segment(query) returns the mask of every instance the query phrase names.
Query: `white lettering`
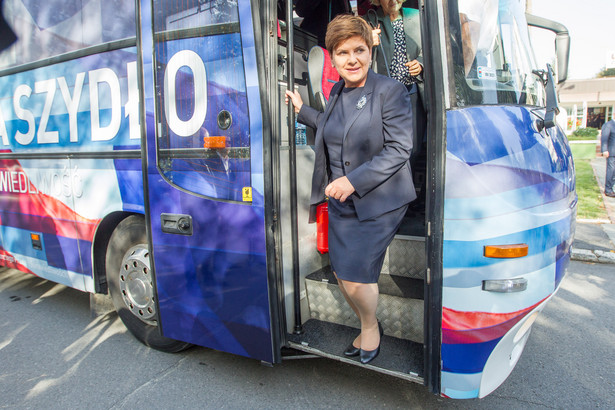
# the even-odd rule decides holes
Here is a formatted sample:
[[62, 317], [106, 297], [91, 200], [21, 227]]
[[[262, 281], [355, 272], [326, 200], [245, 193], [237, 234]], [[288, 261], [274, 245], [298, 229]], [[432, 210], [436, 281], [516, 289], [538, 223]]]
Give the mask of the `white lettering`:
[[85, 80], [85, 72], [81, 72], [76, 75], [74, 89], [72, 97], [71, 97], [69, 88], [65, 78], [63, 77], [58, 78], [58, 82], [67, 110], [69, 117], [69, 133], [71, 142], [78, 142], [77, 114], [82, 92], [83, 85]]
[[3, 145], [9, 145], [8, 136], [6, 128], [6, 126], [2, 112], [1, 108], [0, 110], [0, 136], [2, 140]]
[[78, 198], [82, 197], [83, 193], [83, 186], [82, 179], [79, 173], [78, 172], [78, 168], [79, 167], [75, 166], [72, 173], [72, 188], [73, 196], [77, 198]]
[[51, 178], [51, 196], [52, 194], [56, 198], [60, 196], [62, 192], [61, 177], [57, 174], [53, 174]]
[[38, 190], [37, 190], [36, 186], [33, 185], [31, 180], [28, 179], [29, 189], [28, 193], [31, 194], [38, 194]]
[[[116, 74], [110, 68], [103, 68], [89, 71], [90, 108], [91, 118], [91, 135], [92, 141], [107, 141], [115, 137], [121, 125], [121, 96], [119, 80]], [[111, 120], [108, 126], [101, 127], [100, 122], [99, 99], [99, 83], [106, 83], [110, 90], [111, 106], [110, 104], [111, 114]]]
[[16, 184], [18, 186], [17, 172], [11, 172], [11, 187], [10, 192], [18, 192], [18, 189], [16, 188]]
[[56, 90], [55, 79], [49, 79], [51, 80], [40, 81], [35, 83], [35, 93], [46, 93], [46, 97], [42, 113], [40, 119], [37, 137], [37, 142], [40, 144], [55, 143], [59, 143], [59, 135], [58, 131], [47, 131], [47, 126]]
[[19, 192], [22, 193], [26, 193], [28, 190], [28, 179], [25, 173], [21, 172], [18, 173], [19, 188]]
[[[165, 112], [168, 124], [171, 130], [177, 135], [186, 137], [194, 135], [201, 127], [205, 120], [207, 109], [207, 78], [204, 64], [200, 57], [194, 51], [188, 50], [182, 50], [174, 55], [168, 62], [164, 78], [164, 96]], [[186, 121], [181, 120], [178, 115], [177, 109], [176, 90], [176, 80], [177, 74], [182, 67], [188, 67], [192, 72], [193, 76], [195, 107], [191, 118]]]
[[129, 62], [127, 65], [127, 75], [128, 95], [128, 99], [125, 106], [125, 117], [129, 117], [129, 139], [140, 139], [139, 102], [139, 94], [137, 76], [137, 66], [136, 62]]
[[27, 145], [31, 143], [34, 137], [35, 131], [35, 125], [34, 116], [32, 112], [21, 107], [20, 102], [22, 97], [29, 98], [33, 90], [28, 85], [22, 84], [16, 88], [13, 99], [13, 104], [16, 116], [20, 119], [26, 121], [28, 124], [28, 131], [24, 133], [17, 131], [15, 135], [15, 140], [22, 145]]
[[39, 177], [38, 186], [40, 191], [46, 193], [50, 193], [51, 191], [51, 180], [52, 176], [49, 174], [41, 174]]
[[0, 190], [5, 192], [10, 190], [10, 174], [8, 171], [4, 171], [6, 172], [0, 173]]
[[71, 187], [71, 177], [68, 168], [64, 167], [61, 177], [62, 181], [62, 194], [66, 197], [70, 197], [71, 195], [72, 188]]

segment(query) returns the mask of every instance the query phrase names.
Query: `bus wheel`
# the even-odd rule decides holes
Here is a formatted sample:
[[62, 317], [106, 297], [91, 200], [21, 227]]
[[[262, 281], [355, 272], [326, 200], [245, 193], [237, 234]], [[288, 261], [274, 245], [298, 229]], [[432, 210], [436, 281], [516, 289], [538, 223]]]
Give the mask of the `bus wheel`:
[[132, 215], [120, 222], [112, 234], [106, 254], [106, 274], [109, 290], [116, 310], [123, 323], [136, 338], [146, 345], [158, 350], [169, 352], [179, 352], [191, 346], [191, 344], [160, 336], [156, 319], [156, 295], [154, 290], [144, 220], [142, 216]]

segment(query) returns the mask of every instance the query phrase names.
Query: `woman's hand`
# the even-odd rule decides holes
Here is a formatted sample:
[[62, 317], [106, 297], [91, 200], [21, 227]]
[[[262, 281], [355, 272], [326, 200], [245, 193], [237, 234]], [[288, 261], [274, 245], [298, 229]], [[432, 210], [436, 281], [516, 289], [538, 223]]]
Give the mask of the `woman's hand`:
[[378, 25], [378, 27], [374, 29], [372, 29], [373, 42], [373, 46], [378, 46], [380, 43], [380, 36], [381, 32], [380, 25]]
[[356, 190], [345, 175], [335, 180], [328, 185], [325, 189], [325, 195], [343, 202]]
[[423, 68], [421, 64], [416, 60], [411, 60], [413, 61], [408, 62], [405, 64], [408, 68], [411, 75], [413, 76], [417, 76], [421, 74], [423, 70]]
[[289, 100], [290, 99], [294, 107], [294, 110], [296, 114], [298, 114], [303, 104], [302, 98], [298, 92], [299, 91], [291, 92], [290, 90], [286, 90], [285, 103], [288, 104]]

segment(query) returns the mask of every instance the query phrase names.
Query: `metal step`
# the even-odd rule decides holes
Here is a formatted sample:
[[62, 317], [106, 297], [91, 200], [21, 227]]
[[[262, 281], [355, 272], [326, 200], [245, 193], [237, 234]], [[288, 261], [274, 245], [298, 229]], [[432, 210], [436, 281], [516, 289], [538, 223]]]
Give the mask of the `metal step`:
[[401, 235], [396, 235], [389, 247], [388, 247], [381, 273], [424, 280], [424, 276], [426, 268], [426, 262], [425, 239], [424, 237]]
[[[419, 343], [423, 343], [423, 280], [399, 275], [381, 274], [378, 282], [380, 291], [377, 315], [386, 335]], [[359, 329], [361, 324], [339, 290], [336, 279], [329, 266], [306, 276], [306, 283], [307, 295], [311, 318], [317, 320], [339, 324]]]

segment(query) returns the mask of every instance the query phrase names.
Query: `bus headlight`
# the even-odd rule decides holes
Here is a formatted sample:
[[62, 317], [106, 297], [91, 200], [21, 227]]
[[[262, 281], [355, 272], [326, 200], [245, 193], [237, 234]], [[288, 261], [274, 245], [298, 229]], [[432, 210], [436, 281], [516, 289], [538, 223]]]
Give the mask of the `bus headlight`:
[[482, 280], [482, 290], [486, 291], [502, 293], [506, 293], [521, 292], [527, 289], [527, 279], [523, 278], [514, 278], [516, 279], [493, 280]]

